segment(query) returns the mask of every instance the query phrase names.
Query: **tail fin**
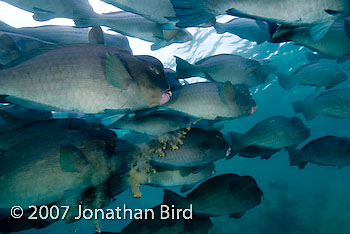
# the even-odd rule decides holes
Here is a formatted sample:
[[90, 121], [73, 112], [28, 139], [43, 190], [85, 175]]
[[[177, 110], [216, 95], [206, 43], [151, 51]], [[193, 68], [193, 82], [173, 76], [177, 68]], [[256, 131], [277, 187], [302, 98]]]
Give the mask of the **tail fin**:
[[181, 79], [196, 76], [193, 70], [194, 70], [194, 65], [193, 65], [182, 59], [176, 56], [175, 55], [177, 67], [176, 68], [177, 78]]
[[296, 114], [302, 113], [306, 119], [307, 121], [314, 119], [318, 114], [314, 107], [312, 106], [306, 105], [308, 104], [304, 101], [296, 101], [292, 103], [293, 108]]
[[122, 193], [127, 190], [130, 186], [129, 182], [128, 181], [128, 173], [124, 175], [116, 175], [112, 177], [108, 180], [108, 186], [111, 192], [112, 196], [116, 196]]
[[171, 0], [171, 2], [176, 13], [176, 17], [180, 20], [179, 21], [176, 25], [176, 26], [181, 27], [185, 27], [196, 26], [204, 23], [210, 20], [215, 17], [215, 15], [206, 11], [205, 1], [182, 0]]
[[167, 40], [163, 40], [159, 41], [151, 45], [151, 50], [154, 51], [165, 47], [171, 44], [172, 43], [165, 41]]
[[282, 74], [284, 73], [279, 73], [277, 74], [278, 76], [278, 81], [281, 87], [286, 90], [290, 90], [292, 88], [296, 85], [296, 79], [294, 79], [292, 75]]
[[119, 174], [123, 174], [129, 171], [131, 166], [131, 163], [133, 159], [134, 153], [136, 149], [136, 146], [131, 143], [128, 142], [123, 140], [118, 140], [117, 145], [115, 148], [115, 154], [118, 159], [118, 168], [119, 168], [117, 173]]
[[163, 204], [168, 205], [175, 205], [175, 207], [180, 208], [185, 208], [187, 203], [187, 199], [170, 190], [164, 189], [164, 193]]
[[303, 169], [306, 165], [308, 162], [306, 159], [305, 161], [303, 155], [302, 151], [299, 150], [294, 148], [286, 148], [287, 151], [289, 155], [290, 166], [297, 166], [300, 168], [298, 169]]
[[224, 25], [225, 25], [225, 24], [217, 22], [214, 24], [215, 31], [216, 29], [217, 34], [222, 34], [226, 32]]
[[103, 19], [103, 15], [99, 14], [90, 14], [83, 12], [79, 12], [79, 14], [75, 14], [74, 19], [73, 19], [75, 24], [77, 28], [84, 28], [89, 27], [100, 26], [100, 19]]
[[228, 132], [229, 137], [231, 141], [229, 144], [231, 148], [231, 155], [237, 154], [240, 151], [244, 148], [248, 146], [246, 142], [246, 136], [247, 135], [238, 133], [232, 132]]

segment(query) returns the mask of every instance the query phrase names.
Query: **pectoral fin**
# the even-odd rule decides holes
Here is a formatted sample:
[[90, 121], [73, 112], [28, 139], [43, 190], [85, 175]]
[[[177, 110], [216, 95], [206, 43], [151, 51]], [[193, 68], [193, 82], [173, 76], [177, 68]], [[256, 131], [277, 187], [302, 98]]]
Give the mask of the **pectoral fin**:
[[0, 37], [0, 48], [6, 50], [6, 51], [10, 51], [15, 50], [13, 51], [18, 51], [18, 49], [15, 43], [9, 35], [5, 34], [1, 34]]
[[133, 79], [131, 75], [123, 63], [118, 56], [113, 54], [107, 53], [106, 56], [106, 77], [109, 83], [115, 87], [118, 88], [126, 90], [129, 86], [132, 83]]
[[327, 21], [318, 25], [312, 27], [310, 31], [311, 37], [313, 41], [318, 41], [322, 39], [327, 33], [334, 23], [334, 21], [332, 20], [328, 20], [330, 21]]
[[227, 81], [226, 81], [220, 93], [220, 96], [223, 102], [227, 104], [230, 104], [235, 102], [235, 91], [233, 86], [231, 82]]
[[72, 145], [68, 144], [60, 147], [60, 161], [61, 169], [66, 172], [81, 172], [84, 166], [85, 166], [89, 163], [86, 157], [82, 153], [79, 149]]

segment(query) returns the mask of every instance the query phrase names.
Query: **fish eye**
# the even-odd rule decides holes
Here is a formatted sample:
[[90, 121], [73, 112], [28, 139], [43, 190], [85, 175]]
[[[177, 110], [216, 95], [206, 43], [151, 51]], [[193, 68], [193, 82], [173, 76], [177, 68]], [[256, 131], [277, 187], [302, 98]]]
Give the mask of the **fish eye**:
[[156, 74], [156, 75], [160, 75], [160, 73], [155, 67], [151, 66], [150, 69], [150, 71]]

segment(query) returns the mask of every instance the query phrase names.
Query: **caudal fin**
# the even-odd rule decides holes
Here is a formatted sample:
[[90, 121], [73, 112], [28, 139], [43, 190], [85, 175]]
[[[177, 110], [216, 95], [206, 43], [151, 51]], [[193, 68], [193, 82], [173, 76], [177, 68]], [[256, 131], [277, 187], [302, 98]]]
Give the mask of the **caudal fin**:
[[176, 64], [177, 64], [176, 68], [177, 78], [180, 79], [189, 78], [195, 76], [196, 76], [194, 72], [194, 66], [186, 61], [176, 56], [175, 55], [176, 60]]
[[216, 22], [214, 25], [215, 31], [216, 29], [217, 34], [222, 34], [226, 32], [225, 28], [223, 23]]
[[175, 11], [176, 15], [176, 16], [179, 20], [179, 21], [176, 25], [176, 26], [181, 27], [187, 27], [200, 25], [208, 21], [209, 21], [215, 17], [215, 15], [210, 13], [206, 10], [207, 8], [205, 4], [207, 4], [207, 1], [189, 0], [171, 0], [171, 2]]
[[315, 107], [311, 106], [310, 106], [304, 101], [296, 101], [292, 103], [292, 106], [296, 114], [302, 113], [306, 119], [307, 121], [314, 119], [318, 114]]
[[127, 190], [130, 186], [129, 181], [128, 183], [129, 173], [122, 175], [116, 175], [112, 177], [108, 180], [108, 186], [112, 196], [116, 196], [122, 193]]
[[187, 199], [170, 190], [164, 189], [164, 193], [163, 204], [166, 205], [175, 205], [175, 207], [180, 208], [185, 208], [187, 203]]
[[308, 161], [304, 159], [302, 151], [299, 150], [294, 148], [286, 148], [287, 151], [289, 155], [290, 166], [297, 166], [300, 168], [298, 169], [303, 169], [306, 165], [308, 162]]
[[117, 145], [115, 148], [115, 154], [118, 160], [118, 174], [123, 174], [129, 171], [131, 166], [131, 163], [134, 158], [135, 152], [137, 152], [137, 146], [133, 145], [133, 144], [123, 140], [118, 140]]
[[278, 81], [281, 87], [286, 90], [290, 90], [292, 88], [296, 85], [296, 81], [293, 77], [292, 75], [289, 75], [281, 73], [277, 73], [278, 79]]

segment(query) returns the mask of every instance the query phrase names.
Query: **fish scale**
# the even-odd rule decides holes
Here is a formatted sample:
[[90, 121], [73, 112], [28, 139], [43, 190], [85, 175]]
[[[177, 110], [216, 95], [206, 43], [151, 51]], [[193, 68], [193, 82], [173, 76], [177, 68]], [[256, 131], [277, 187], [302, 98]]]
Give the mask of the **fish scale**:
[[200, 117], [213, 120], [219, 117], [226, 118], [236, 118], [254, 113], [249, 107], [253, 108], [255, 106], [255, 102], [252, 100], [250, 95], [243, 96], [245, 102], [245, 108], [243, 109], [232, 99], [233, 103], [225, 104], [220, 96], [220, 92], [223, 87], [222, 83], [208, 82], [206, 83], [196, 83], [189, 85], [183, 86], [179, 88], [173, 90], [173, 94], [172, 101], [165, 105], [166, 108], [176, 111], [182, 112], [196, 117]]
[[105, 64], [105, 55], [107, 52], [114, 53], [127, 53], [117, 48], [97, 45], [76, 45], [59, 48], [49, 51], [35, 57], [17, 66], [0, 71], [0, 93], [36, 102], [59, 109], [76, 111], [87, 113], [102, 113], [105, 109], [138, 108], [142, 108], [147, 106], [142, 98], [131, 98], [135, 93], [136, 84], [133, 82], [125, 92], [111, 85], [106, 79]]

